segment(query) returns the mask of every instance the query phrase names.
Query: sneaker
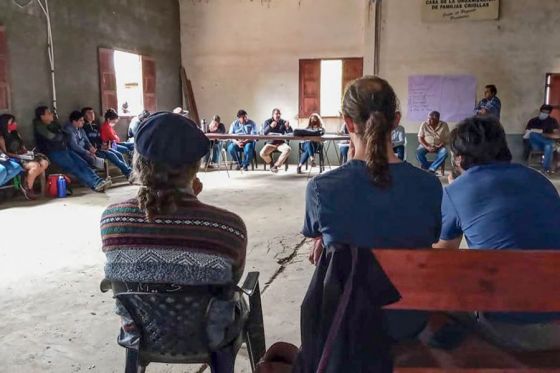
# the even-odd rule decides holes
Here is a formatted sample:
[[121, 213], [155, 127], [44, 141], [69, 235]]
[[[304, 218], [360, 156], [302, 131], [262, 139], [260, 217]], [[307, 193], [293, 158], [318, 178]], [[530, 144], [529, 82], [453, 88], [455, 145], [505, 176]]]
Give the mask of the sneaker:
[[278, 173], [278, 167], [274, 165], [274, 167], [273, 165], [270, 169], [272, 173]]
[[105, 192], [105, 190], [111, 187], [113, 181], [106, 179], [98, 183], [94, 188], [95, 191], [98, 192]]
[[238, 171], [242, 169], [240, 168], [242, 168], [240, 164], [237, 164], [236, 169]]
[[297, 169], [297, 174], [302, 174], [302, 169], [301, 171], [302, 166], [298, 166]]
[[312, 169], [314, 167], [316, 167], [316, 165], [315, 160], [311, 160], [311, 165]]
[[247, 172], [248, 170], [248, 166], [246, 165], [244, 166], [243, 167], [243, 171]]

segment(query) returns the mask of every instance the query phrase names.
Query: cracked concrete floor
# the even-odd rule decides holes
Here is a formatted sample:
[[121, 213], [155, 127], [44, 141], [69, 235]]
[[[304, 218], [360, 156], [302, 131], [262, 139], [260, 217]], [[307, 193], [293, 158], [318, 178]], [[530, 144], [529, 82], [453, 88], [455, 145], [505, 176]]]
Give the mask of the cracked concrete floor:
[[[124, 371], [124, 350], [116, 344], [119, 321], [113, 313], [113, 301], [109, 294], [100, 294], [98, 285], [103, 276], [104, 256], [100, 249], [99, 218], [104, 207], [110, 203], [134, 196], [137, 187], [123, 186], [112, 189], [105, 195], [83, 191], [68, 199], [45, 200], [34, 203], [19, 201], [0, 204], [0, 226], [4, 227], [3, 243], [0, 257], [0, 372], [77, 372], [86, 371], [107, 373]], [[313, 271], [306, 258], [310, 246], [299, 233], [303, 221], [306, 175], [296, 175], [292, 172], [272, 175], [268, 172], [258, 171], [243, 174], [233, 171], [229, 180], [224, 172], [201, 173], [200, 177], [204, 184], [204, 191], [199, 197], [205, 202], [226, 208], [239, 214], [245, 220], [249, 233], [249, 241], [245, 271], [261, 271], [260, 284], [264, 288], [263, 303], [267, 346], [281, 340], [299, 344], [299, 307]], [[161, 364], [151, 364], [147, 372], [197, 372], [201, 366], [176, 366]], [[250, 372], [246, 351], [242, 350], [237, 360], [236, 372]]]

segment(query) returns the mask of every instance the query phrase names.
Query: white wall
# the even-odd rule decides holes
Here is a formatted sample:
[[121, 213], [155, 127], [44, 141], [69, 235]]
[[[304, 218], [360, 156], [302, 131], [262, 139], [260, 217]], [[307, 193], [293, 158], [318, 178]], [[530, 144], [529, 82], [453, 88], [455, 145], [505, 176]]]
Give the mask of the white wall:
[[[421, 1], [403, 0], [383, 1], [383, 20], [380, 75], [388, 79], [398, 93], [406, 114], [408, 74], [473, 74], [478, 80], [478, 97], [482, 95], [484, 85], [493, 83], [497, 86], [502, 104], [502, 121], [508, 133], [521, 133], [529, 119], [535, 116], [544, 99], [545, 74], [549, 72], [560, 72], [560, 34], [557, 29], [560, 16], [560, 0], [501, 0], [500, 20], [445, 23], [422, 23], [420, 13]], [[405, 121], [405, 126], [409, 132], [417, 132], [419, 124]]]
[[[372, 64], [371, 26], [374, 16], [368, 0], [181, 0], [181, 31], [183, 63], [191, 80], [200, 117], [209, 118], [216, 113], [220, 114], [224, 123], [229, 124], [233, 120], [238, 109], [243, 108], [249, 112], [249, 116], [260, 124], [270, 116], [272, 108], [279, 107], [285, 117], [294, 124], [298, 109], [299, 58], [364, 57], [366, 68]], [[329, 121], [331, 129], [340, 123], [337, 119]]]

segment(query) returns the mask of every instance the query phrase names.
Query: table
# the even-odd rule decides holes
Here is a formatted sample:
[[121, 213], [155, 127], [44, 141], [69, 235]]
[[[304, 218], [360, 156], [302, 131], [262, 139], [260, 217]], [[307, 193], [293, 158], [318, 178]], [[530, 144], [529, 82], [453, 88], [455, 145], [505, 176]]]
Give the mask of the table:
[[256, 135], [230, 134], [206, 133], [207, 138], [211, 140], [241, 140], [264, 141], [280, 140], [287, 141], [295, 140], [298, 141], [306, 141], [327, 142], [325, 154], [330, 167], [330, 161], [328, 157], [328, 152], [330, 148], [331, 144], [333, 144], [337, 141], [347, 141], [351, 139], [349, 135], [328, 134], [328, 133], [321, 136], [294, 136], [293, 134], [279, 135], [271, 135], [273, 134], [263, 135], [260, 134]]

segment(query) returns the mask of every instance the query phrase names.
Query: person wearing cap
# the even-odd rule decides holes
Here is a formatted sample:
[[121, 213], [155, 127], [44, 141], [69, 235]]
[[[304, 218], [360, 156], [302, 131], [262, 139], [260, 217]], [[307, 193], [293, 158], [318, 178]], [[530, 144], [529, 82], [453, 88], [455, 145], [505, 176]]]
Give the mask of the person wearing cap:
[[[200, 286], [236, 285], [244, 269], [247, 241], [247, 231], [243, 221], [237, 214], [203, 203], [197, 197], [204, 187], [196, 176], [201, 162], [209, 147], [209, 141], [193, 121], [179, 114], [165, 112], [154, 114], [141, 124], [136, 135], [136, 149], [133, 160], [135, 177], [141, 186], [136, 197], [107, 207], [101, 217], [102, 249], [106, 256], [105, 278], [118, 285], [124, 283], [128, 286], [140, 283], [143, 289], [158, 289], [161, 293], [181, 291], [186, 287]], [[235, 329], [244, 312], [235, 312], [243, 309], [243, 297], [239, 297], [209, 304], [207, 321], [218, 328], [208, 336], [214, 344], [229, 344], [227, 331]], [[121, 342], [139, 340], [140, 332], [129, 313], [117, 299], [116, 312], [121, 318]]]
[[[208, 166], [212, 169], [215, 165], [217, 166], [219, 162], [220, 152], [222, 148], [222, 141], [217, 140], [210, 141], [211, 150], [205, 155], [204, 160], [205, 164], [208, 160], [208, 156], [209, 158], [211, 154], [211, 162]], [[225, 125], [221, 121], [220, 115], [214, 115], [212, 122], [208, 125], [208, 133], [225, 134], [226, 132]]]
[[[550, 115], [554, 107], [545, 104], [541, 106], [539, 114], [537, 117], [533, 118], [527, 123], [526, 130], [524, 137], [524, 143], [528, 142], [531, 148], [537, 151], [543, 151], [544, 155], [543, 168], [546, 173], [553, 173], [552, 166], [557, 139], [560, 139], [560, 127], [558, 121]], [[528, 158], [529, 150], [526, 146], [526, 158]]]
[[[283, 140], [274, 140], [267, 142], [260, 152], [261, 157], [270, 167], [271, 172], [276, 173], [278, 172], [279, 167], [281, 167], [288, 158], [291, 152], [291, 147]], [[263, 135], [274, 134], [283, 135], [294, 132], [288, 121], [281, 118], [281, 113], [278, 108], [274, 108], [272, 112], [272, 117], [266, 120], [263, 125]], [[271, 155], [274, 151], [280, 151], [281, 153], [276, 162], [273, 162]]]
[[243, 220], [236, 214], [201, 202], [197, 197], [204, 187], [196, 175], [203, 157], [209, 148], [209, 141], [192, 120], [178, 114], [163, 112], [154, 114], [141, 124], [136, 135], [136, 149], [133, 162], [135, 180], [141, 185], [136, 197], [108, 206], [102, 214], [101, 223], [102, 249], [106, 256], [105, 276], [112, 281], [121, 281], [184, 285], [237, 284], [243, 272], [247, 242], [247, 232]]
[[[244, 171], [248, 171], [248, 167], [251, 163], [253, 157], [255, 146], [255, 141], [249, 140], [232, 140], [229, 144], [227, 148], [229, 155], [237, 162], [237, 170], [243, 169]], [[257, 127], [254, 121], [248, 118], [247, 112], [242, 109], [237, 112], [237, 119], [230, 125], [229, 134], [248, 135], [257, 135]], [[240, 156], [242, 152], [244, 155], [242, 160]]]

